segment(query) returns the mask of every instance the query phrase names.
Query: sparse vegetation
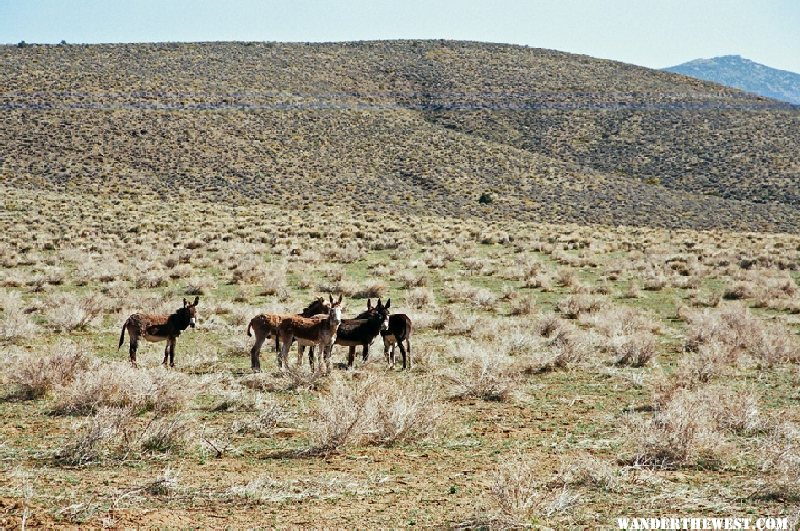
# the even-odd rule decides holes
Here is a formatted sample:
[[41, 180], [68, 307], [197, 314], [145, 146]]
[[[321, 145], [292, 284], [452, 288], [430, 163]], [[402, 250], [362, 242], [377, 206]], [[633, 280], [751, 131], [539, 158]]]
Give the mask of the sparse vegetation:
[[[0, 120], [5, 137], [0, 209], [0, 478], [0, 527], [82, 527], [375, 527], [426, 526], [597, 528], [613, 526], [612, 515], [639, 513], [644, 499], [655, 515], [705, 508], [730, 514], [780, 514], [798, 501], [799, 238], [793, 166], [780, 153], [792, 153], [796, 116], [783, 111], [702, 113], [652, 110], [505, 112], [419, 112], [403, 95], [387, 96], [396, 87], [380, 66], [396, 60], [391, 79], [436, 99], [430, 84], [446, 81], [454, 92], [473, 86], [530, 88], [532, 66], [558, 76], [535, 76], [536, 91], [588, 80], [623, 94], [632, 83], [654, 98], [674, 79], [664, 74], [638, 86], [640, 70], [581, 57], [582, 73], [570, 72], [572, 56], [516, 47], [438, 42], [339, 44], [183, 44], [7, 47], [0, 75], [14, 91]], [[262, 373], [251, 373], [248, 322], [259, 313], [296, 313], [327, 292], [344, 295], [344, 317], [354, 317], [379, 297], [413, 320], [413, 369], [386, 368], [380, 336], [350, 372], [343, 369], [347, 348], [335, 346], [330, 377], [296, 364], [277, 372], [273, 337], [261, 348]], [[138, 369], [129, 365], [127, 347], [117, 350], [121, 324], [133, 311], [169, 315], [188, 297], [200, 296], [197, 327], [181, 333], [175, 369], [160, 368], [165, 343], [140, 342]], [[307, 87], [314, 82], [350, 102], [374, 91], [375, 104], [391, 103], [391, 109], [319, 110]], [[143, 97], [114, 87], [140, 88], [146, 79], [156, 101], [171, 108], [136, 110]], [[22, 80], [36, 79], [41, 108], [33, 111]], [[708, 86], [683, 79], [679, 86], [704, 101]], [[233, 108], [255, 82], [250, 110]], [[775, 130], [787, 140], [775, 153], [768, 139]], [[476, 203], [487, 189], [496, 197], [489, 206]], [[122, 66], [133, 53], [138, 75]], [[638, 182], [659, 176], [659, 187]], [[498, 73], [499, 60], [516, 66]], [[85, 96], [63, 88], [85, 86]], [[481, 75], [470, 60], [480, 54]]]

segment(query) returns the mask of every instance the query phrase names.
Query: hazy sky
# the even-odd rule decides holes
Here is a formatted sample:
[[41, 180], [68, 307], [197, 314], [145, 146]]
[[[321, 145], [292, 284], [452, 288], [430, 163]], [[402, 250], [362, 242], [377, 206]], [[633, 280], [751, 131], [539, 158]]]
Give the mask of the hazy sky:
[[219, 0], [0, 0], [0, 43], [67, 41], [73, 43], [167, 41], [330, 41], [407, 38], [441, 38], [513, 43], [580, 53], [653, 67], [671, 66], [694, 58], [736, 53], [773, 67], [800, 72], [800, 0], [404, 0], [400, 1], [378, 0]]

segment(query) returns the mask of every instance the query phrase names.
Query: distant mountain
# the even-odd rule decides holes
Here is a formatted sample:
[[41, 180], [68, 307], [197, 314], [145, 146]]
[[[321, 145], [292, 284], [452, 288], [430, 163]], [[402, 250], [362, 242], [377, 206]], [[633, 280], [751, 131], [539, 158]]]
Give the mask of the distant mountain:
[[679, 65], [663, 69], [663, 70], [717, 83], [767, 97], [800, 105], [800, 74], [772, 68], [741, 57], [740, 55], [728, 55], [709, 59], [698, 59]]

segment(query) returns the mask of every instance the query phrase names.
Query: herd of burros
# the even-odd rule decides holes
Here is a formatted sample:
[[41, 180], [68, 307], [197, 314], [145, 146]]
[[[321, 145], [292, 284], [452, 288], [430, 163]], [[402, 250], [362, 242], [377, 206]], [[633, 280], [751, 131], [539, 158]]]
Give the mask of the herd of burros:
[[[282, 370], [288, 366], [288, 352], [293, 342], [298, 344], [298, 366], [302, 364], [305, 347], [309, 347], [309, 362], [311, 370], [315, 371], [314, 347], [318, 347], [326, 374], [331, 370], [331, 356], [333, 345], [341, 345], [349, 348], [347, 369], [354, 365], [356, 347], [362, 346], [362, 360], [368, 361], [369, 347], [378, 335], [383, 336], [384, 354], [388, 366], [393, 367], [395, 363], [395, 346], [400, 348], [403, 369], [411, 368], [411, 347], [412, 321], [406, 314], [390, 314], [391, 299], [387, 299], [384, 305], [379, 298], [373, 307], [371, 299], [367, 299], [367, 309], [352, 319], [341, 319], [342, 297], [335, 301], [330, 294], [327, 302], [321, 297], [314, 300], [300, 314], [259, 314], [250, 321], [247, 330], [247, 336], [255, 336], [255, 343], [251, 350], [251, 369], [260, 373], [260, 350], [266, 339], [274, 337], [278, 368]], [[152, 342], [166, 341], [163, 364], [174, 367], [175, 346], [177, 338], [184, 329], [196, 327], [199, 296], [192, 302], [183, 299], [183, 306], [170, 315], [137, 313], [129, 316], [122, 327], [118, 349], [122, 347], [126, 329], [130, 340], [129, 350], [131, 363], [136, 367], [136, 355], [140, 338]]]

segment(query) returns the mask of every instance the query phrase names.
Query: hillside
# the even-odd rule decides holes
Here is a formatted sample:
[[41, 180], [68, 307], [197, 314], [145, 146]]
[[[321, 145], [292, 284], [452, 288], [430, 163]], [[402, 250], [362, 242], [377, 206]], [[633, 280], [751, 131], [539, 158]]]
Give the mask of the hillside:
[[664, 70], [736, 88], [766, 97], [800, 105], [800, 74], [793, 72], [771, 68], [767, 66], [744, 58], [739, 55], [727, 55], [708, 59], [698, 59], [664, 69]]
[[[701, 228], [723, 227], [746, 230], [795, 231], [799, 228], [800, 112], [786, 105], [686, 77], [583, 56], [516, 46], [446, 41], [393, 41], [325, 44], [228, 43], [0, 47], [0, 108], [1, 176], [9, 185], [119, 196], [190, 197], [237, 203], [251, 201], [309, 209], [322, 205], [344, 205], [358, 209], [461, 217]], [[490, 191], [495, 199], [490, 205], [478, 205], [478, 196]]]

